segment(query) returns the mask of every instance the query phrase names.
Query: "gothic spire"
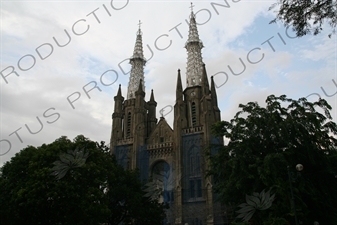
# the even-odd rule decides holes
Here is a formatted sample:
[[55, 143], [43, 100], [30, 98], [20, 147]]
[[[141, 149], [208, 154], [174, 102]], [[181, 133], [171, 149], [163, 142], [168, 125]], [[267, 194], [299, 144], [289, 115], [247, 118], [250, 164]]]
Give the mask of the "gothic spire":
[[[120, 84], [118, 90], [117, 94], [114, 98], [115, 104], [114, 113], [121, 113], [122, 111], [122, 102], [124, 101], [124, 97], [122, 95], [121, 90], [121, 86]], [[114, 114], [114, 117], [117, 117], [121, 115]]]
[[217, 97], [215, 86], [214, 79], [212, 75], [211, 78], [211, 97], [213, 105], [217, 107], [218, 106]]
[[124, 96], [123, 98], [121, 90], [121, 86], [120, 84], [117, 92], [117, 94], [114, 98], [115, 101], [119, 100], [124, 101]]
[[122, 96], [121, 91], [121, 85], [119, 83], [119, 87], [118, 91], [117, 96], [120, 97]]
[[153, 88], [151, 91], [150, 102], [155, 102], [153, 91]]
[[176, 101], [182, 100], [183, 96], [183, 91], [181, 79], [180, 69], [178, 69], [177, 85], [176, 88]]
[[138, 88], [135, 93], [135, 96], [140, 95], [143, 97], [145, 97], [145, 93], [143, 89], [144, 87], [144, 85], [142, 79], [140, 79], [139, 82]]
[[[190, 17], [189, 29], [189, 33], [187, 43], [186, 41], [185, 47], [187, 50], [188, 55], [187, 62], [186, 78], [187, 80], [187, 87], [197, 86], [201, 84], [202, 72], [202, 67], [203, 63], [202, 60], [201, 49], [203, 48], [203, 44], [199, 38], [196, 21], [196, 19], [192, 9]], [[191, 5], [191, 8], [193, 8], [193, 5]]]
[[[135, 93], [138, 89], [140, 83], [140, 79], [144, 81], [144, 67], [146, 63], [146, 60], [143, 54], [142, 39], [142, 33], [140, 27], [141, 22], [139, 20], [139, 29], [138, 29], [136, 41], [133, 54], [130, 59], [131, 68], [130, 77], [128, 85], [128, 88], [127, 99], [135, 98]], [[145, 82], [143, 82], [142, 86], [142, 90], [145, 91]]]
[[208, 95], [209, 93], [209, 84], [206, 70], [205, 65], [204, 63], [202, 67], [203, 68], [202, 71], [202, 83], [201, 81], [202, 85], [203, 93], [204, 95]]

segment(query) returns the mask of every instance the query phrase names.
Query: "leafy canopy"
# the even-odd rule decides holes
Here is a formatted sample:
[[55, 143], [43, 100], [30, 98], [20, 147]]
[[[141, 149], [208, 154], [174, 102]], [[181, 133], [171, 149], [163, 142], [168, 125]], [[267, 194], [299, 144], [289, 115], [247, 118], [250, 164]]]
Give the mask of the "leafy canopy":
[[323, 30], [323, 26], [325, 22], [331, 27], [332, 31], [329, 35], [331, 38], [331, 34], [336, 32], [337, 18], [337, 0], [277, 0], [277, 3], [274, 3], [269, 10], [274, 9], [278, 6], [280, 7], [277, 12], [277, 15], [275, 19], [270, 22], [273, 23], [279, 20], [283, 22], [286, 26], [292, 26], [298, 37], [304, 36], [304, 35], [312, 33], [315, 35], [319, 34]]
[[144, 196], [143, 188], [137, 171], [126, 171], [116, 163], [114, 156], [110, 154], [109, 149], [103, 142], [97, 144], [80, 134], [72, 141], [63, 136], [52, 143], [37, 147], [29, 146], [18, 153], [0, 169], [1, 174], [0, 181], [0, 223], [6, 225], [47, 224], [70, 225], [76, 224], [80, 225], [119, 224], [123, 222], [127, 224], [161, 224], [165, 216], [163, 205]]
[[270, 196], [271, 189], [266, 192], [263, 189], [261, 193], [254, 192], [252, 195], [246, 195], [246, 203], [243, 203], [238, 206], [242, 208], [236, 212], [240, 214], [236, 217], [238, 218], [242, 218], [243, 222], [248, 222], [252, 217], [257, 210], [261, 210], [259, 211], [265, 210], [271, 207], [272, 203], [273, 202], [275, 198], [275, 194], [271, 195]]
[[218, 154], [210, 156], [211, 168], [209, 174], [213, 176], [216, 191], [229, 211], [226, 215], [232, 215], [232, 219], [236, 217], [237, 206], [245, 201], [245, 196], [271, 188], [276, 197], [270, 209], [256, 213], [252, 218], [253, 222], [276, 218], [284, 218], [290, 222], [294, 221], [294, 215], [290, 205], [291, 200], [287, 169], [287, 165], [295, 172], [295, 166], [300, 163], [305, 167], [293, 185], [296, 204], [297, 216], [306, 224], [311, 224], [315, 221], [327, 224], [337, 223], [337, 180], [335, 176], [337, 172], [337, 162], [336, 145], [337, 125], [333, 122], [330, 113], [331, 108], [325, 100], [321, 99], [313, 103], [309, 102], [304, 98], [297, 100], [292, 100], [283, 95], [279, 97], [272, 95], [267, 98], [265, 107], [261, 107], [255, 102], [250, 102], [245, 105], [239, 104], [240, 111], [236, 114], [232, 120], [219, 122], [213, 126], [213, 133], [217, 136], [224, 136], [230, 141], [219, 149]]

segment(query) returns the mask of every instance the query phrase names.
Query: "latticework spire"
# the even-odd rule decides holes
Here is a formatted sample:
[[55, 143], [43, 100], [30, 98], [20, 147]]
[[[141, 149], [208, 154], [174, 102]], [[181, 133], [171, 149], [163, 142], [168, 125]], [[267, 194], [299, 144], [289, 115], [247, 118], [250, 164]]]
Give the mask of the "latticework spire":
[[[185, 47], [187, 50], [188, 55], [187, 62], [186, 78], [187, 80], [187, 87], [189, 87], [201, 85], [203, 66], [201, 51], [202, 47], [203, 49], [203, 44], [199, 38], [196, 21], [195, 16], [192, 9], [192, 11], [190, 17], [189, 29], [189, 33], [187, 43], [186, 41]], [[191, 8], [193, 7], [192, 5]]]
[[140, 80], [144, 80], [143, 81], [142, 87], [144, 92], [145, 90], [144, 71], [144, 67], [146, 63], [146, 60], [143, 54], [142, 39], [142, 33], [140, 27], [140, 21], [139, 23], [139, 29], [138, 29], [136, 41], [133, 54], [130, 60], [131, 67], [130, 78], [128, 85], [128, 88], [127, 99], [135, 98], [135, 93], [138, 89], [140, 81]]

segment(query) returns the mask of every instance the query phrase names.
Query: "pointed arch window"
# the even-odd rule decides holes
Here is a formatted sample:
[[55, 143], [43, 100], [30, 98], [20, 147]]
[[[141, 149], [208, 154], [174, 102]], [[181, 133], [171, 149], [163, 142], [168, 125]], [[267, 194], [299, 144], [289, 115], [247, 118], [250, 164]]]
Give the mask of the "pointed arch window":
[[192, 126], [195, 127], [196, 125], [196, 106], [195, 102], [192, 102], [191, 107], [192, 121]]
[[127, 116], [127, 133], [126, 134], [127, 138], [130, 138], [131, 130], [131, 112], [129, 112]]
[[196, 153], [196, 164], [195, 168], [196, 166], [195, 173], [199, 175], [200, 175], [201, 169], [200, 158], [200, 154], [198, 153]]
[[188, 178], [186, 182], [187, 188], [188, 186], [187, 191], [186, 196], [187, 194], [188, 201], [199, 201], [203, 199], [202, 187], [201, 166], [200, 151], [200, 147], [194, 145], [189, 148], [187, 156], [188, 156], [185, 171], [187, 172], [186, 174]]

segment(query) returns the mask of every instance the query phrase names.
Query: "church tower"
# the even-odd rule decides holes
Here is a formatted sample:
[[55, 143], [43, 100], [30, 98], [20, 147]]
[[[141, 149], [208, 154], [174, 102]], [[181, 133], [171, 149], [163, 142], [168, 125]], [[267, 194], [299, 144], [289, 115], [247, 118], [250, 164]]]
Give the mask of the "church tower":
[[224, 224], [225, 219], [220, 204], [215, 201], [215, 196], [212, 189], [212, 178], [205, 176], [209, 164], [206, 157], [207, 151], [213, 151], [208, 148], [212, 143], [223, 141], [215, 139], [211, 134], [211, 125], [220, 120], [220, 111], [218, 107], [216, 90], [213, 77], [209, 80], [201, 51], [204, 46], [199, 37], [195, 15], [192, 10], [190, 17], [188, 38], [185, 45], [187, 53], [186, 80], [186, 86], [184, 90], [180, 69], [177, 73], [176, 98], [174, 106], [174, 113], [173, 130], [163, 117], [156, 119], [156, 103], [152, 89], [149, 101], [145, 102], [144, 68], [146, 61], [143, 54], [141, 29], [138, 30], [134, 52], [130, 59], [131, 69], [126, 101], [122, 95], [120, 86], [114, 99], [115, 107], [112, 117], [111, 152], [116, 155], [117, 161], [126, 169], [139, 169], [142, 181], [160, 180], [163, 185], [161, 201], [166, 202], [170, 207], [167, 211], [167, 219], [163, 224], [180, 225], [190, 224], [199, 225], [217, 225]]
[[195, 16], [192, 9], [190, 18], [188, 39], [185, 46], [187, 52], [186, 83], [186, 87], [183, 92], [180, 70], [178, 70], [176, 93], [176, 102], [174, 106], [174, 131], [176, 156], [175, 165], [177, 174], [181, 174], [180, 179], [176, 179], [176, 199], [175, 203], [177, 224], [182, 224], [186, 223], [193, 224], [223, 224], [223, 220], [221, 217], [221, 210], [219, 204], [214, 203], [214, 198], [212, 190], [212, 182], [210, 178], [205, 176], [208, 168], [208, 163], [205, 155], [207, 147], [216, 141], [212, 136], [210, 131], [211, 125], [220, 120], [220, 111], [217, 104], [217, 97], [213, 79], [211, 79], [211, 90], [210, 87], [205, 64], [203, 63], [201, 51], [203, 44], [199, 37]]
[[[125, 169], [146, 168], [140, 172], [142, 172], [143, 178], [147, 178], [148, 165], [147, 164], [148, 158], [142, 159], [142, 154], [146, 153], [146, 140], [151, 132], [154, 128], [157, 122], [156, 113], [156, 109], [157, 103], [154, 99], [154, 94], [152, 90], [149, 102], [145, 102], [144, 68], [146, 60], [143, 54], [142, 39], [142, 34], [140, 26], [137, 33], [136, 41], [133, 54], [130, 59], [131, 69], [127, 93], [127, 99], [125, 100], [121, 93], [121, 87], [120, 85], [116, 96], [114, 97], [115, 105], [114, 111], [112, 117], [112, 130], [110, 144], [111, 152], [116, 155], [117, 160]], [[143, 161], [139, 162], [141, 158]]]

